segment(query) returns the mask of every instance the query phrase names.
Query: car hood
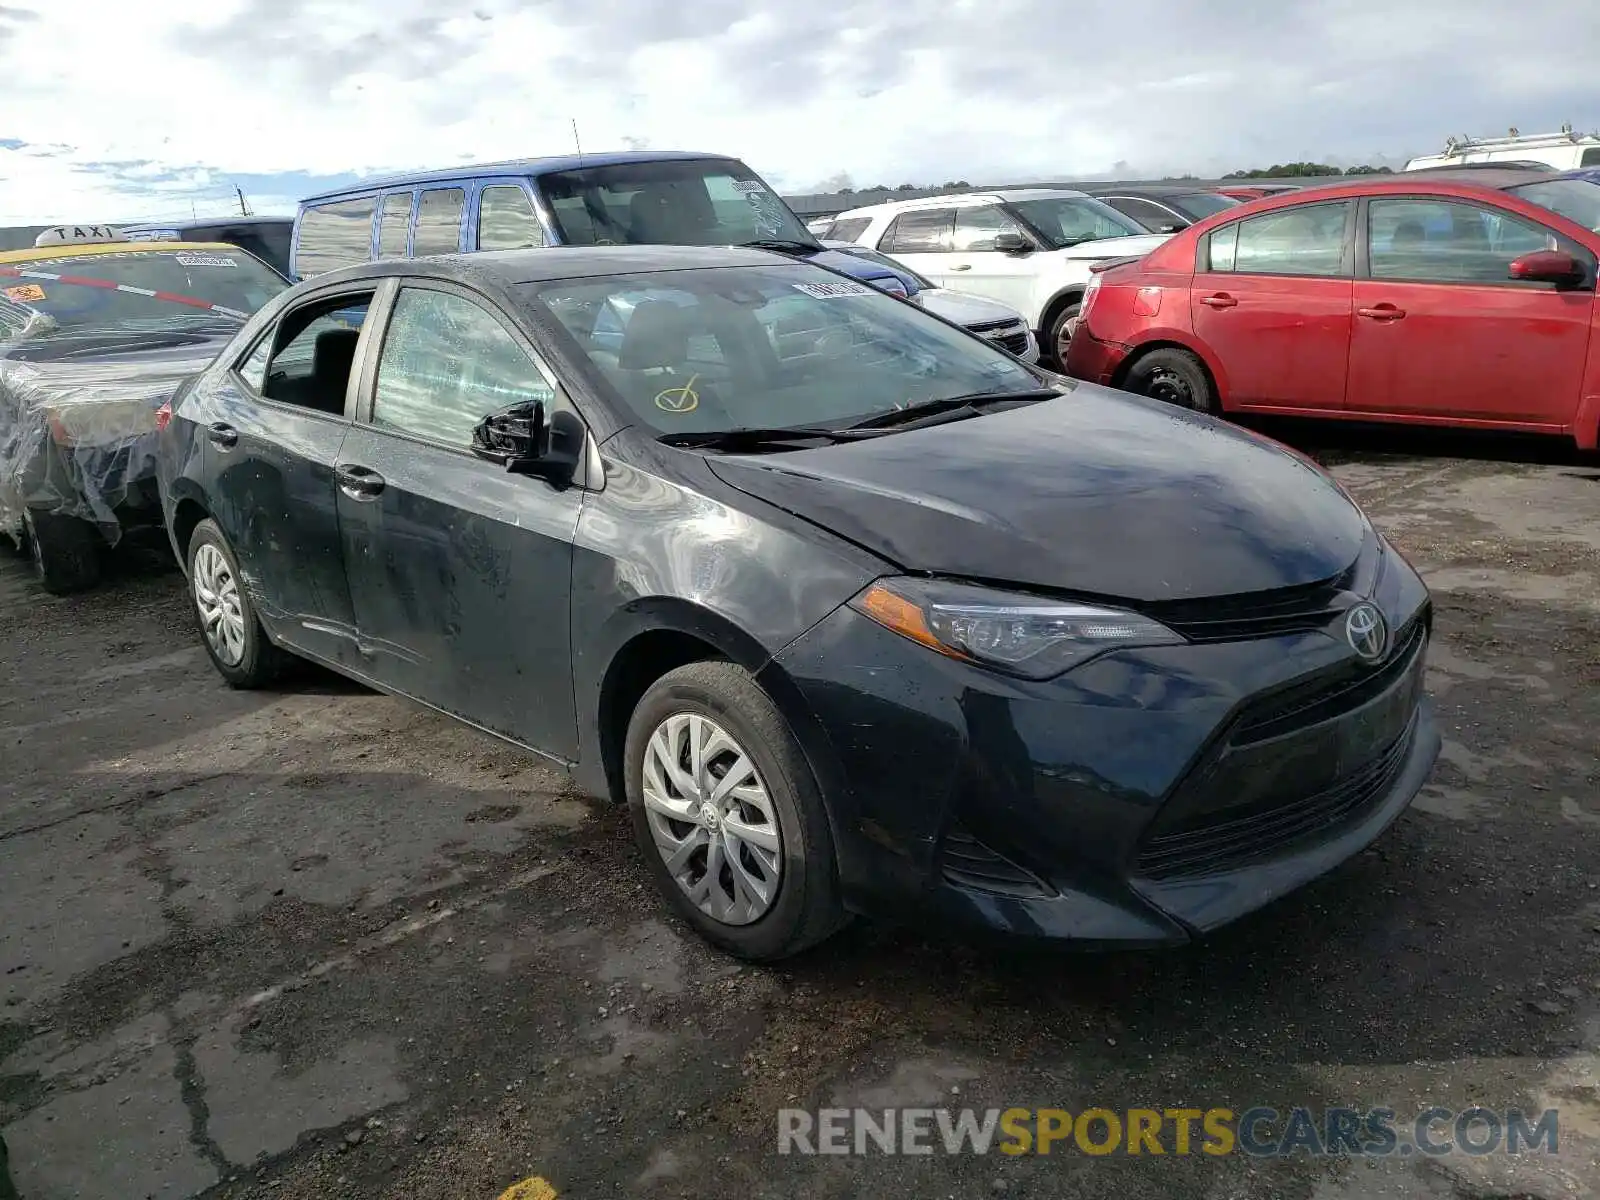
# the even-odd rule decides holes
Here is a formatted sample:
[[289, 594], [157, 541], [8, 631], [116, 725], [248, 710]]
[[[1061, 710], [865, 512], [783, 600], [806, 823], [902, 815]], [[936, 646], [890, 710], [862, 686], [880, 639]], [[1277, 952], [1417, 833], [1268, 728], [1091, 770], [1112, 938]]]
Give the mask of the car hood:
[[1011, 320], [1021, 323], [1024, 319], [1019, 311], [1005, 304], [971, 294], [940, 288], [920, 290], [911, 298], [912, 302], [949, 321], [966, 326]]
[[1099, 259], [1140, 256], [1148, 253], [1173, 236], [1169, 234], [1147, 234], [1085, 241], [1064, 248], [1057, 252], [1063, 257], [1070, 259]]
[[874, 551], [902, 569], [1148, 603], [1247, 593], [1326, 581], [1354, 563], [1369, 529], [1361, 513], [1333, 482], [1312, 464], [1237, 427], [1138, 397], [1078, 382], [1064, 396], [1027, 407], [851, 443], [773, 455], [709, 457], [709, 468], [725, 483]]
[[819, 266], [834, 270], [864, 282], [900, 279], [897, 274], [882, 265], [843, 251], [824, 248], [806, 256], [806, 260]]

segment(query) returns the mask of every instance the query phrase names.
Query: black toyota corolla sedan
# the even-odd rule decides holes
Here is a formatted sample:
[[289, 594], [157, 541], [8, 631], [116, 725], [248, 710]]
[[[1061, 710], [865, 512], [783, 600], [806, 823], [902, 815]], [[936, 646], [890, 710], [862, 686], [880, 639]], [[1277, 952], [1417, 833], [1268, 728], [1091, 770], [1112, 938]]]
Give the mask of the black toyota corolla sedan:
[[628, 802], [648, 869], [670, 903], [710, 941], [748, 958], [775, 959], [820, 940], [856, 912], [1088, 945], [1176, 944], [1254, 909], [1328, 870], [1374, 840], [1418, 792], [1440, 744], [1420, 687], [1432, 616], [1424, 584], [1316, 465], [1243, 430], [1150, 400], [1048, 375], [911, 305], [818, 267], [747, 249], [601, 246], [376, 263], [316, 277], [269, 304], [174, 402], [159, 454], [164, 508], [210, 657], [234, 686], [262, 685], [294, 654], [430, 706], [565, 765], [586, 790]]

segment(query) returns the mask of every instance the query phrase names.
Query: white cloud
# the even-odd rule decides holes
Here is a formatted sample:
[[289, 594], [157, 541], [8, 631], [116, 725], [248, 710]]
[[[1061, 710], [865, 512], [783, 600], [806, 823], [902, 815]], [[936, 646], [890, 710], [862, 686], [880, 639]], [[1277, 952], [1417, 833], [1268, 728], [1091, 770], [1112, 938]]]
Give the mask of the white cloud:
[[[0, 223], [162, 215], [229, 205], [232, 177], [365, 172], [568, 151], [575, 117], [586, 151], [636, 144], [738, 153], [782, 188], [801, 190], [843, 171], [862, 184], [1106, 173], [1119, 161], [1140, 172], [1207, 171], [1308, 157], [1355, 161], [1434, 148], [1445, 134], [1600, 122], [1600, 99], [1589, 78], [1600, 40], [1591, 0], [1524, 0], [1514, 21], [1492, 0], [1411, 0], [1382, 8], [1360, 0], [1242, 1], [1224, 6], [1156, 0], [1062, 6], [1058, 0], [702, 0], [681, 7], [640, 0], [564, 6], [537, 0], [482, 0], [439, 17], [433, 0], [143, 0], [135, 12], [105, 0], [0, 0], [0, 138], [25, 142], [24, 150], [0, 150]], [[1551, 57], [1550, 30], [1561, 29], [1561, 54]]]

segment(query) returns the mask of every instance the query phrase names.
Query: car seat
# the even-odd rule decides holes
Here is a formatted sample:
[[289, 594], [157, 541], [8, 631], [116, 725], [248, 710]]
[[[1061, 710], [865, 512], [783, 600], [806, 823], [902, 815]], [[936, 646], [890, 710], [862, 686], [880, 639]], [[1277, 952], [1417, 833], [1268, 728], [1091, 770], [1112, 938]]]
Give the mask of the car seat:
[[344, 412], [347, 386], [360, 335], [359, 329], [328, 329], [318, 334], [314, 344], [311, 383], [307, 406], [323, 412], [339, 414]]

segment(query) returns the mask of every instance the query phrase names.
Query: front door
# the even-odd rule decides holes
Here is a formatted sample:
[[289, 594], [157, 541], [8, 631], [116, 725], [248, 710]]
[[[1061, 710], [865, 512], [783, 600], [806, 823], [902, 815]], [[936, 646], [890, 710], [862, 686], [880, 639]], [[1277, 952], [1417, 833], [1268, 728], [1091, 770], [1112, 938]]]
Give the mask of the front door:
[[1297, 206], [1273, 211], [1218, 227], [1201, 242], [1190, 297], [1192, 327], [1198, 339], [1216, 353], [1225, 373], [1225, 398], [1229, 407], [1258, 407], [1305, 411], [1329, 411], [1343, 408], [1351, 329], [1353, 255], [1349, 240], [1354, 204], [1342, 201]]
[[[1560, 430], [1570, 423], [1579, 402], [1595, 307], [1594, 256], [1545, 228], [1502, 210], [1440, 199], [1395, 197], [1368, 200], [1365, 277], [1355, 281], [1355, 321], [1351, 347], [1348, 408], [1361, 412], [1508, 422]], [[1584, 287], [1559, 289], [1553, 284], [1511, 280], [1508, 265], [1523, 254], [1558, 247], [1586, 261], [1590, 270]]]
[[1038, 271], [1036, 254], [1006, 254], [994, 250], [995, 238], [1002, 233], [1013, 233], [1028, 237], [1019, 223], [995, 203], [957, 208], [955, 212], [952, 252], [946, 256], [947, 287], [989, 298], [1029, 313], [1033, 305], [1033, 287]]
[[214, 517], [233, 548], [260, 615], [275, 635], [298, 649], [342, 665], [357, 667], [354, 614], [344, 574], [335, 498], [334, 467], [347, 434], [354, 397], [349, 378], [372, 299], [372, 291], [319, 296], [285, 312], [194, 417], [203, 424]]
[[458, 290], [416, 283], [399, 289], [365, 411], [340, 449], [338, 503], [346, 570], [369, 678], [565, 761], [576, 757], [577, 735], [571, 672], [570, 609], [573, 539], [582, 502], [580, 489], [563, 489], [473, 456], [469, 449], [473, 427], [486, 415], [531, 398], [562, 405], [551, 374], [487, 301]]

